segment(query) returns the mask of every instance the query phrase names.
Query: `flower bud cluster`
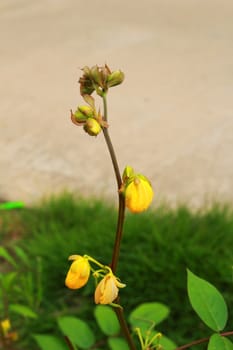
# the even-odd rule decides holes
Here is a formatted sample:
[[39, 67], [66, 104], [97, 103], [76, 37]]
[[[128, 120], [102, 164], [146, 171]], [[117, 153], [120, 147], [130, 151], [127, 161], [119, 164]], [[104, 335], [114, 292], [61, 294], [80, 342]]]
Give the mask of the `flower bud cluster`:
[[124, 79], [124, 74], [122, 71], [118, 70], [112, 72], [109, 67], [105, 64], [104, 66], [98, 66], [96, 65], [90, 68], [86, 66], [82, 69], [83, 73], [82, 77], [79, 79], [80, 87], [80, 91], [81, 95], [87, 95], [85, 94], [91, 95], [94, 91], [101, 96], [108, 91], [108, 88], [118, 85], [122, 83]]
[[97, 136], [101, 131], [103, 127], [107, 127], [109, 125], [104, 120], [100, 113], [100, 111], [97, 112], [95, 106], [94, 98], [88, 95], [84, 96], [85, 101], [90, 105], [84, 105], [78, 106], [74, 114], [71, 109], [71, 119], [73, 123], [79, 126], [83, 126], [84, 131], [88, 133], [91, 136]]
[[71, 119], [73, 123], [79, 126], [83, 126], [84, 131], [88, 133], [91, 136], [96, 136], [100, 133], [102, 129], [108, 127], [107, 120], [106, 122], [107, 117], [102, 117], [100, 111], [97, 112], [95, 106], [95, 100], [91, 95], [94, 91], [103, 98], [107, 93], [109, 88], [118, 85], [122, 83], [124, 79], [124, 73], [119, 70], [111, 71], [109, 67], [105, 64], [104, 66], [98, 66], [96, 65], [92, 67], [85, 66], [82, 70], [83, 74], [79, 80], [80, 86], [80, 92], [85, 101], [89, 105], [84, 105], [78, 106], [74, 114], [71, 109]]
[[123, 194], [125, 198], [125, 205], [131, 212], [135, 213], [139, 213], [146, 210], [152, 202], [153, 196], [153, 190], [150, 182], [144, 175], [140, 174], [135, 174], [134, 169], [127, 165], [123, 173], [122, 180], [122, 185], [120, 190]]
[[[78, 255], [73, 255], [69, 257], [69, 260], [73, 260], [68, 272], [65, 280], [65, 284], [68, 288], [73, 289], [78, 289], [83, 287], [88, 281], [91, 273], [91, 271], [96, 280], [97, 284], [94, 295], [94, 299], [96, 304], [110, 304], [114, 302], [118, 295], [119, 289], [125, 287], [125, 284], [121, 283], [117, 277], [113, 273], [110, 267], [102, 265], [94, 259], [86, 255], [82, 256]], [[90, 263], [94, 263], [100, 267], [100, 269], [96, 270], [93, 269]]]

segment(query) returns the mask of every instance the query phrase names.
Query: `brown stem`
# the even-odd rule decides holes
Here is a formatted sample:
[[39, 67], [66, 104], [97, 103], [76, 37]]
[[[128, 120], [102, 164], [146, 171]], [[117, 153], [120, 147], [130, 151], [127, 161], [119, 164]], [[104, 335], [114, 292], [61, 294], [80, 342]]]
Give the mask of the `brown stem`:
[[[125, 215], [125, 202], [123, 194], [119, 191], [122, 185], [122, 181], [117, 160], [113, 146], [107, 128], [103, 128], [103, 131], [105, 139], [111, 158], [116, 178], [118, 191], [118, 199], [119, 203], [118, 212], [118, 216], [116, 232], [111, 265], [111, 268], [114, 274], [115, 274], [119, 258], [121, 240], [122, 238], [123, 230]], [[131, 350], [137, 350], [131, 336], [128, 326], [123, 313], [123, 309], [119, 308], [114, 308], [123, 334]], [[107, 105], [106, 96], [104, 93], [103, 97], [104, 113], [104, 119], [107, 123]]]
[[[175, 349], [176, 350], [184, 350], [190, 348], [192, 346], [198, 345], [202, 343], [208, 342], [210, 338], [211, 337], [207, 337], [205, 338], [199, 339], [192, 342], [184, 345]], [[221, 336], [228, 336], [233, 335], [233, 331], [230, 331], [226, 332], [220, 333]]]
[[115, 153], [111, 140], [110, 135], [109, 137], [108, 129], [104, 128], [103, 131], [106, 143], [108, 147], [108, 148], [111, 158], [114, 170], [115, 175], [116, 177], [118, 190], [120, 189], [122, 182], [120, 173], [118, 164]]
[[66, 336], [64, 337], [67, 344], [70, 350], [76, 350], [68, 337], [69, 336]]
[[119, 193], [119, 199], [118, 218], [117, 227], [115, 239], [113, 252], [111, 266], [113, 273], [115, 273], [117, 268], [117, 264], [119, 259], [120, 247], [123, 231], [124, 220], [125, 214], [125, 201], [123, 196], [122, 193]]
[[[111, 158], [117, 183], [118, 193], [118, 199], [119, 203], [118, 210], [118, 218], [116, 231], [115, 240], [113, 251], [111, 266], [113, 273], [117, 272], [116, 271], [117, 265], [119, 258], [120, 246], [123, 232], [123, 228], [125, 215], [125, 202], [123, 194], [119, 191], [122, 185], [122, 181], [120, 172], [117, 160], [113, 146], [107, 128], [103, 128], [103, 131], [105, 139]], [[104, 119], [107, 123], [107, 103], [106, 96], [104, 93], [103, 97], [104, 113]]]
[[121, 308], [115, 308], [115, 311], [118, 318], [118, 320], [121, 326], [122, 332], [125, 338], [126, 339], [130, 349], [132, 350], [136, 350], [136, 348], [131, 336], [129, 329], [124, 316], [123, 309]]

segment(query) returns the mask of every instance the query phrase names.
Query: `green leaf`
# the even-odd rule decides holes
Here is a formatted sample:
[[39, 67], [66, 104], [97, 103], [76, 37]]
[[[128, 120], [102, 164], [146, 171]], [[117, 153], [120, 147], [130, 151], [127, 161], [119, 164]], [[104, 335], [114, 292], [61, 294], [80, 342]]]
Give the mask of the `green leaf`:
[[14, 249], [15, 253], [21, 260], [26, 266], [30, 265], [30, 260], [26, 253], [25, 253], [23, 249], [18, 246], [15, 246]]
[[213, 334], [210, 339], [208, 345], [208, 350], [233, 350], [233, 344], [228, 338], [221, 336], [218, 334]]
[[163, 335], [162, 336], [159, 343], [161, 344], [163, 349], [170, 350], [174, 350], [178, 347], [177, 346], [172, 340], [167, 337]]
[[115, 313], [111, 307], [102, 305], [99, 305], [95, 308], [94, 313], [95, 317], [98, 324], [103, 333], [109, 336], [114, 335], [116, 335], [120, 330], [120, 326], [117, 317]]
[[36, 319], [38, 317], [36, 313], [27, 306], [19, 304], [10, 304], [9, 307], [10, 311], [14, 312], [18, 314], [27, 318], [31, 318]]
[[0, 257], [4, 258], [6, 261], [15, 267], [17, 267], [17, 263], [15, 261], [7, 251], [4, 247], [0, 246]]
[[58, 324], [60, 328], [64, 335], [68, 336], [68, 337], [71, 341], [72, 342], [81, 348], [86, 349], [90, 348], [95, 342], [95, 338], [94, 334], [88, 325], [88, 324], [83, 321], [82, 320], [75, 317], [69, 316], [63, 316], [65, 317], [60, 317], [58, 320]]
[[122, 338], [119, 338], [115, 337], [113, 338], [108, 338], [108, 344], [111, 350], [129, 350], [129, 347], [126, 341]]
[[67, 350], [67, 345], [58, 338], [54, 336], [48, 335], [41, 335], [37, 334], [39, 335], [33, 335], [33, 336], [37, 343], [39, 347], [43, 350]]
[[129, 321], [133, 328], [138, 327], [142, 330], [140, 331], [146, 330], [152, 326], [155, 326], [161, 322], [165, 319], [166, 319], [169, 313], [169, 308], [165, 305], [160, 303], [154, 302], [147, 302], [149, 303], [144, 303], [138, 306], [130, 313], [129, 317]]
[[11, 272], [7, 273], [3, 275], [1, 275], [1, 283], [3, 288], [7, 291], [11, 289], [13, 284], [14, 282], [15, 284], [15, 281], [17, 274], [16, 272]]
[[190, 271], [188, 269], [188, 293], [191, 304], [193, 308], [204, 323], [214, 331], [219, 331], [223, 330], [226, 324], [228, 316], [227, 306], [223, 297], [217, 289], [213, 285], [202, 279], [198, 277]]

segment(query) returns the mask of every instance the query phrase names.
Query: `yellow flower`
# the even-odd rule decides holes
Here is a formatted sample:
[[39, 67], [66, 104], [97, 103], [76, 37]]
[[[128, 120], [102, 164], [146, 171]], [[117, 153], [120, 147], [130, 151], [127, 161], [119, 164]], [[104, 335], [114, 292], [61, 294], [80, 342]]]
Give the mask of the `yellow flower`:
[[90, 274], [90, 265], [87, 258], [79, 255], [73, 255], [69, 257], [69, 260], [74, 260], [71, 265], [66, 277], [65, 284], [68, 288], [73, 289], [78, 289], [84, 286], [87, 282], [89, 278]]
[[7, 334], [11, 327], [11, 324], [9, 319], [4, 319], [4, 320], [0, 322], [1, 327], [2, 329], [2, 331], [5, 337], [6, 333]]
[[138, 213], [144, 211], [148, 208], [152, 201], [153, 197], [153, 190], [150, 183], [148, 179], [142, 175], [135, 175], [129, 180], [128, 184], [126, 183], [124, 192], [125, 196], [125, 202], [126, 206], [130, 211], [134, 213]]
[[95, 296], [94, 296], [96, 305], [97, 304], [110, 304], [117, 298], [119, 289], [125, 287], [125, 284], [119, 282], [117, 278], [114, 276], [112, 272], [109, 272], [99, 283], [96, 288], [95, 292]]

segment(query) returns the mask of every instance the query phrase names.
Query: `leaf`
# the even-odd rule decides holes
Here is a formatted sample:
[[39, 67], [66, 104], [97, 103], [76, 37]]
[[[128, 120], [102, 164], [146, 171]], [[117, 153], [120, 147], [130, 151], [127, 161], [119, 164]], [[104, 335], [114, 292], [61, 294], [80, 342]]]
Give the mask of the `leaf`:
[[178, 347], [177, 346], [172, 340], [167, 337], [163, 335], [162, 336], [159, 343], [160, 344], [162, 345], [162, 349], [170, 350], [174, 350]]
[[117, 317], [115, 313], [112, 309], [111, 307], [100, 305], [99, 305], [95, 308], [94, 313], [95, 317], [98, 324], [103, 333], [109, 336], [114, 335], [116, 335], [120, 330], [120, 326]]
[[218, 334], [213, 334], [210, 339], [208, 345], [208, 349], [206, 350], [233, 350], [233, 344], [228, 338], [221, 336]]
[[160, 303], [154, 302], [147, 302], [149, 303], [144, 303], [138, 306], [130, 313], [129, 317], [129, 321], [133, 328], [138, 327], [142, 330], [140, 331], [146, 330], [152, 326], [154, 325], [154, 326], [166, 319], [169, 313], [169, 308], [165, 305]]
[[18, 257], [19, 258], [20, 258], [23, 263], [27, 266], [29, 265], [30, 267], [30, 260], [26, 253], [25, 253], [23, 249], [18, 246], [15, 246], [14, 249], [15, 253]]
[[215, 331], [219, 331], [223, 330], [226, 324], [228, 316], [227, 306], [223, 297], [217, 289], [211, 284], [203, 279], [198, 277], [190, 271], [188, 269], [188, 293], [191, 304], [193, 308], [204, 323], [210, 328]]
[[6, 261], [15, 267], [17, 267], [17, 263], [15, 261], [7, 251], [4, 247], [0, 246], [0, 257], [4, 258]]
[[82, 320], [75, 317], [69, 316], [63, 316], [65, 317], [60, 317], [58, 320], [58, 324], [60, 328], [64, 335], [66, 335], [71, 341], [72, 342], [81, 348], [86, 349], [90, 348], [95, 342], [95, 338], [94, 334], [88, 325], [88, 324], [83, 321]]
[[17, 273], [15, 272], [9, 272], [9, 273], [2, 275], [1, 276], [1, 283], [3, 288], [7, 291], [11, 289], [14, 282], [17, 276]]
[[126, 341], [122, 338], [119, 338], [115, 337], [113, 338], [108, 338], [108, 344], [111, 350], [129, 350], [129, 347]]
[[37, 334], [39, 335], [33, 335], [33, 336], [37, 343], [39, 347], [43, 350], [67, 350], [67, 345], [58, 338], [54, 336], [48, 335], [43, 335]]
[[27, 306], [19, 304], [10, 304], [9, 307], [10, 311], [14, 312], [18, 314], [27, 318], [31, 318], [36, 319], [38, 317], [36, 313]]

